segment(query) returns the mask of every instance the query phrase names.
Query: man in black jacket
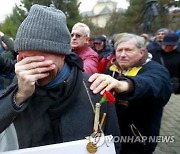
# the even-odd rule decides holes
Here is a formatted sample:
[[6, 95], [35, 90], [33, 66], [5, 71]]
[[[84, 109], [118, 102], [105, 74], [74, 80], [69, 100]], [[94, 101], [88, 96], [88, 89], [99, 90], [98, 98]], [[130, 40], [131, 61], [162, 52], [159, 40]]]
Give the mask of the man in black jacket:
[[163, 65], [167, 68], [170, 74], [172, 87], [172, 92], [176, 94], [180, 94], [180, 49], [178, 46], [179, 40], [179, 36], [174, 32], [169, 32], [171, 33], [167, 33], [164, 38], [161, 46], [148, 51], [152, 54], [154, 60]]
[[[70, 41], [71, 37], [66, 24], [66, 18], [63, 12], [53, 7], [49, 7], [38, 5], [37, 4], [32, 6], [28, 15], [18, 29], [15, 41], [15, 51], [18, 51], [17, 61], [15, 68], [16, 77], [13, 83], [8, 87], [6, 91], [0, 94], [0, 133], [9, 126], [9, 124], [13, 122], [16, 130], [20, 149], [21, 148], [25, 148], [51, 144], [83, 139], [93, 133], [94, 113], [94, 104], [100, 100], [100, 95], [94, 95], [89, 88], [88, 76], [82, 72], [82, 60], [75, 54], [71, 52]], [[107, 117], [101, 129], [106, 134], [111, 134], [118, 137], [120, 134], [118, 126], [118, 122], [115, 110], [115, 106], [109, 106], [107, 102], [101, 105], [100, 115], [100, 119], [104, 113], [107, 113]], [[120, 144], [116, 143], [116, 149], [118, 153], [120, 148]]]

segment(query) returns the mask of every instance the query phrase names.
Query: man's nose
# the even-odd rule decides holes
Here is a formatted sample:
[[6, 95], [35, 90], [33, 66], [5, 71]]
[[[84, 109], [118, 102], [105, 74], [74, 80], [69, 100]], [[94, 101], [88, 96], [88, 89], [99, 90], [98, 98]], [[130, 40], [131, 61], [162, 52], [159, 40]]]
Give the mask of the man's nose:
[[121, 51], [121, 56], [126, 56], [126, 51], [124, 50]]

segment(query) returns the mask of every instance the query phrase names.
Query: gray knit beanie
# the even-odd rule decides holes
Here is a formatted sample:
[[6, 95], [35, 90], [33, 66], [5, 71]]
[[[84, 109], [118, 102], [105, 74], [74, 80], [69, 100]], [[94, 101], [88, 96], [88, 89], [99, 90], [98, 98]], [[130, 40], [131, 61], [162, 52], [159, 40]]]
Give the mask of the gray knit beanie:
[[34, 4], [31, 8], [28, 15], [25, 19], [21, 24], [17, 32], [14, 44], [15, 51], [28, 50], [35, 50], [40, 51], [51, 52], [59, 54], [63, 54], [67, 55], [70, 54], [71, 50], [70, 41], [71, 38], [70, 33], [67, 27], [66, 18], [65, 14], [61, 11], [53, 7], [48, 7], [40, 5]]

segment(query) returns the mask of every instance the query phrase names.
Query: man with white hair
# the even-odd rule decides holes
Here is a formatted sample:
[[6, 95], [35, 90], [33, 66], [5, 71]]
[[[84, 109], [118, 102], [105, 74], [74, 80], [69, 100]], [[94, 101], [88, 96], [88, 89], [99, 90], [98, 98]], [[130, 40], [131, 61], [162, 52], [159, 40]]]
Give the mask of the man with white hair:
[[89, 47], [90, 34], [90, 30], [88, 26], [86, 24], [82, 23], [76, 23], [73, 27], [71, 33], [71, 43], [72, 51], [79, 55], [82, 58], [84, 66], [83, 67], [83, 68], [86, 73], [91, 75], [97, 72], [98, 72], [99, 56], [91, 47]]
[[115, 54], [116, 58], [113, 62], [109, 67], [105, 74], [100, 74], [96, 73], [89, 78], [89, 81], [93, 83], [90, 88], [95, 94], [101, 92], [101, 95], [105, 90], [107, 91], [111, 90], [116, 94], [118, 101], [116, 105], [118, 115], [121, 134], [124, 139], [122, 143], [122, 149], [121, 154], [152, 154], [158, 142], [150, 140], [152, 138], [158, 138], [163, 110], [163, 108], [169, 100], [171, 94], [171, 90], [169, 74], [166, 68], [156, 62], [151, 60], [151, 56], [148, 55], [146, 48], [145, 40], [141, 37], [133, 34], [124, 34], [115, 44]]

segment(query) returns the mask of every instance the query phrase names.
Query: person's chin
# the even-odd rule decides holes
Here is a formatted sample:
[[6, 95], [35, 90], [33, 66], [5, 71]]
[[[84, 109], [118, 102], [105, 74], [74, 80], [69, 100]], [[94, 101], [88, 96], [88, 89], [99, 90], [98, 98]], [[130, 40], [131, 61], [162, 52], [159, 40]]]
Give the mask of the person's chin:
[[71, 43], [72, 48], [75, 48], [79, 45], [77, 43], [73, 43], [72, 45]]
[[128, 65], [127, 62], [120, 62], [120, 66], [127, 66]]
[[40, 86], [44, 86], [49, 83], [49, 79], [48, 81], [47, 78], [43, 78], [45, 79], [41, 79], [37, 80], [37, 84]]
[[120, 66], [121, 69], [126, 70], [128, 67], [127, 63], [121, 63]]

